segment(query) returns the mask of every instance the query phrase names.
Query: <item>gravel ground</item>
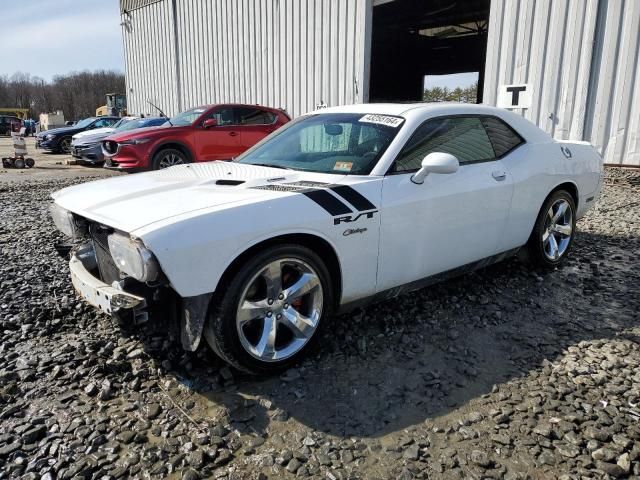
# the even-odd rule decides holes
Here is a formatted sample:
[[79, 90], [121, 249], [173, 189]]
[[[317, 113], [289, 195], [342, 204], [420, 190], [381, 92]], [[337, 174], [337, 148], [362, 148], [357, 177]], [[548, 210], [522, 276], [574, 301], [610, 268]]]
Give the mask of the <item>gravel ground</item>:
[[303, 364], [278, 378], [256, 379], [237, 374], [204, 350], [188, 355], [150, 325], [143, 331], [122, 331], [74, 296], [65, 261], [58, 258], [51, 244], [60, 238], [47, 218], [48, 193], [78, 180], [53, 178], [0, 183], [0, 478], [204, 478], [251, 479], [304, 477], [333, 479], [444, 478], [568, 479], [640, 477], [640, 268], [640, 172], [609, 169], [602, 198], [589, 215], [578, 223], [579, 233], [571, 256], [563, 267], [553, 272], [532, 271], [514, 260], [335, 319], [317, 348]]

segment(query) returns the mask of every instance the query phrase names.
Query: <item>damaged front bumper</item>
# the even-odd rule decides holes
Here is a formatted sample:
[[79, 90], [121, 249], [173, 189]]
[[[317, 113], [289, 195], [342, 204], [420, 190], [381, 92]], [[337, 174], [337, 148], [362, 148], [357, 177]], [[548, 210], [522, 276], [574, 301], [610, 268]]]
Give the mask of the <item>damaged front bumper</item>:
[[[110, 286], [95, 275], [100, 275], [95, 249], [93, 243], [87, 243], [71, 251], [70, 267], [72, 282], [78, 294], [89, 303], [100, 310], [115, 317], [121, 325], [137, 325], [145, 322], [152, 318], [156, 323], [163, 324], [168, 334], [178, 333], [183, 348], [188, 351], [195, 351], [200, 343], [209, 305], [213, 294], [209, 293], [192, 297], [180, 297], [167, 286], [148, 287], [140, 283], [136, 284], [138, 288], [130, 287], [140, 294], [125, 291], [127, 281], [113, 282]], [[177, 326], [179, 333], [174, 330]]]
[[147, 302], [144, 297], [128, 293], [115, 286], [106, 284], [90, 272], [96, 270], [97, 266], [95, 252], [91, 244], [85, 244], [73, 252], [69, 263], [72, 281], [75, 289], [82, 298], [95, 307], [108, 314], [114, 315], [122, 320], [129, 318], [135, 323], [141, 323], [147, 320]]

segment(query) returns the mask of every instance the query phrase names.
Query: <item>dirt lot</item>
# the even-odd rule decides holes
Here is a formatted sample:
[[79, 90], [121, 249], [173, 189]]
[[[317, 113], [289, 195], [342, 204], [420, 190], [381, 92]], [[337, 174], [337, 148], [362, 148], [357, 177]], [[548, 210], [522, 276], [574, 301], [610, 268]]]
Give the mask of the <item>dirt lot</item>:
[[59, 188], [106, 172], [100, 169], [57, 165], [65, 156], [38, 155], [36, 170], [0, 173], [0, 476], [7, 478], [273, 478], [374, 479], [448, 478], [565, 479], [640, 477], [640, 173], [609, 169], [601, 202], [578, 224], [579, 234], [569, 261], [554, 272], [533, 271], [514, 260], [335, 319], [314, 353], [302, 365], [277, 378], [257, 379], [239, 375], [217, 360], [205, 349], [188, 355], [150, 326], [144, 331], [122, 331], [74, 296], [66, 264], [54, 251], [52, 243], [60, 238], [47, 218], [48, 194]]

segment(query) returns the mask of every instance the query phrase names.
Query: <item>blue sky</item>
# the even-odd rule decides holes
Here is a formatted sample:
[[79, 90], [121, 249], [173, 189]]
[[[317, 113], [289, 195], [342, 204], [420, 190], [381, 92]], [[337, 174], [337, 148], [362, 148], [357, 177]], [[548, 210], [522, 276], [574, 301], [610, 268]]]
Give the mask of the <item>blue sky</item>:
[[2, 39], [11, 39], [11, 45], [4, 43], [0, 52], [0, 75], [10, 75], [19, 71], [50, 80], [55, 75], [75, 71], [104, 69], [124, 71], [121, 32], [118, 0], [1, 0]]

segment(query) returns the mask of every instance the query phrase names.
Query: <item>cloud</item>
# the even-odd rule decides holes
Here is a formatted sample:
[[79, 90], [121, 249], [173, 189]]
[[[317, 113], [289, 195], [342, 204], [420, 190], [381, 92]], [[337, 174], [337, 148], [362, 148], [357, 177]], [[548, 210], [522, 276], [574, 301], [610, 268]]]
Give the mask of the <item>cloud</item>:
[[15, 2], [3, 17], [3, 37], [15, 40], [14, 48], [3, 48], [0, 74], [10, 75], [18, 70], [49, 80], [55, 75], [68, 73], [74, 71], [103, 69], [124, 70], [120, 21], [118, 0], [63, 0], [51, 1], [35, 0], [31, 2]]

